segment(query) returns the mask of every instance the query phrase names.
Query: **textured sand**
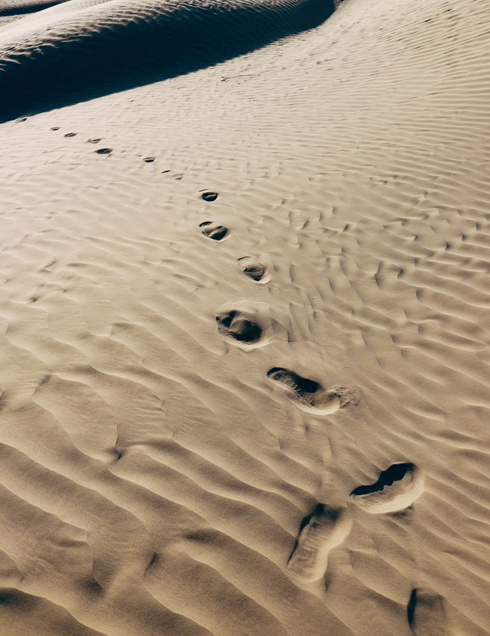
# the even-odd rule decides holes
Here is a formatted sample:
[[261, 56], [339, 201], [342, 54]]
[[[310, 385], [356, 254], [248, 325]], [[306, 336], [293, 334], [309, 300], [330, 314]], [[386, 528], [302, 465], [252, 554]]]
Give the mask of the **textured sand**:
[[[225, 62], [162, 81], [1, 124], [0, 389], [0, 635], [13, 636], [477, 636], [490, 634], [490, 379], [489, 326], [490, 222], [489, 3], [478, 0], [349, 0], [324, 23]], [[72, 1], [5, 24], [0, 37], [20, 43], [25, 25], [70, 5]], [[63, 77], [69, 77], [67, 47], [52, 50]]]
[[333, 13], [336, 0], [139, 0], [68, 0], [11, 24], [0, 26], [0, 121], [13, 117], [152, 82], [191, 71], [245, 53], [279, 38], [317, 26]]

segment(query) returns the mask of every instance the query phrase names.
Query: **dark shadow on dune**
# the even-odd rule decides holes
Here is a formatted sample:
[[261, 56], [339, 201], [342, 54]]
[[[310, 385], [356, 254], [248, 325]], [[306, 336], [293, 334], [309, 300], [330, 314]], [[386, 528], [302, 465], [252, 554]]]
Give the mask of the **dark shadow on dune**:
[[[318, 26], [334, 12], [336, 0], [188, 0], [184, 3], [179, 0], [131, 2], [113, 0], [81, 12], [77, 10], [60, 16], [57, 7], [36, 14], [45, 20], [34, 28], [26, 22], [23, 33], [0, 31], [0, 122], [159, 81], [206, 67], [254, 50], [274, 41]], [[22, 20], [17, 20], [15, 29], [22, 28]], [[64, 10], [72, 4], [66, 1], [63, 5]]]
[[407, 607], [407, 616], [410, 627], [412, 627], [414, 621], [415, 609], [417, 601], [417, 590], [413, 588]]
[[0, 17], [8, 16], [21, 15], [37, 12], [50, 7], [68, 1], [66, 0], [29, 0], [23, 1], [21, 0], [5, 1], [0, 6]]

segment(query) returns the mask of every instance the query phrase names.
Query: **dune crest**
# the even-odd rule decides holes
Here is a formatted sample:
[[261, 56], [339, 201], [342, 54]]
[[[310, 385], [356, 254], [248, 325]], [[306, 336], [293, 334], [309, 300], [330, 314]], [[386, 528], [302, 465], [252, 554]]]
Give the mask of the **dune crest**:
[[145, 84], [214, 64], [265, 45], [277, 39], [315, 27], [330, 16], [336, 7], [333, 0], [189, 0], [178, 0], [70, 0], [0, 28], [0, 118], [13, 117]]

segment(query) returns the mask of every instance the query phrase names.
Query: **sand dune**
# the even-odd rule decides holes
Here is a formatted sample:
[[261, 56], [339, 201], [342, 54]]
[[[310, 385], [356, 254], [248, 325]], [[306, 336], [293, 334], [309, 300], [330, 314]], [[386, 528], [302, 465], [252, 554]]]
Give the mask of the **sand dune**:
[[0, 6], [0, 16], [18, 16], [23, 14], [36, 12], [60, 3], [67, 0], [3, 0]]
[[242, 54], [282, 37], [314, 27], [324, 21], [334, 11], [334, 0], [235, 0], [228, 2], [217, 0], [115, 0], [69, 0], [34, 15], [0, 27], [0, 117], [9, 118], [152, 82], [217, 63], [234, 56]]
[[[0, 34], [18, 47], [19, 74], [38, 74], [39, 86], [79, 86], [66, 76], [68, 52], [77, 53], [76, 37], [46, 53], [48, 66], [22, 57], [35, 40], [45, 47], [71, 23], [91, 61], [102, 41], [101, 96], [87, 102], [88, 86], [80, 87], [81, 103], [1, 123], [0, 348], [0, 632], [2, 636], [74, 635], [141, 636], [482, 636], [490, 634], [489, 304], [490, 218], [488, 71], [490, 5], [476, 0], [347, 0], [326, 22], [275, 41], [300, 4], [271, 30], [267, 25], [276, 11], [271, 3], [250, 5], [250, 20], [265, 21], [260, 48], [209, 67], [214, 45], [201, 34], [210, 56], [202, 69], [116, 93], [114, 83], [103, 84], [104, 59], [111, 68], [101, 15], [115, 20], [113, 51], [122, 51], [127, 34], [109, 2], [85, 9], [70, 1], [9, 23]], [[169, 4], [186, 34], [197, 14], [196, 5]], [[147, 33], [143, 15], [149, 5], [126, 5], [138, 32]], [[247, 20], [236, 26], [248, 47]]]

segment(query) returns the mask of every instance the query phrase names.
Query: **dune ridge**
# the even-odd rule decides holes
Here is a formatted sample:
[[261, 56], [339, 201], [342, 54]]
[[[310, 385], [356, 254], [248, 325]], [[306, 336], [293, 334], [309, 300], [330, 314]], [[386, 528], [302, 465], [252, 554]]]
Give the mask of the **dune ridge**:
[[334, 0], [235, 0], [228, 2], [212, 0], [146, 0], [69, 0], [0, 28], [0, 117], [14, 117], [38, 110], [75, 102], [109, 92], [118, 91], [218, 63], [230, 57], [240, 55], [278, 39], [317, 26], [332, 14], [335, 8]]
[[[489, 5], [468, 0], [350, 0], [317, 28], [190, 74], [2, 124], [0, 276], [0, 626], [6, 636], [52, 634], [160, 635], [417, 636], [490, 634], [490, 487], [488, 278], [489, 272], [488, 89]], [[328, 413], [299, 405], [290, 393], [310, 400], [321, 388], [347, 387], [358, 400]], [[371, 512], [350, 497], [376, 494]], [[267, 375], [272, 369], [286, 371], [284, 387]], [[419, 474], [423, 488], [404, 489]], [[202, 232], [211, 226], [218, 240]]]
[[0, 6], [0, 17], [5, 16], [18, 16], [27, 13], [37, 12], [67, 0], [4, 0]]

